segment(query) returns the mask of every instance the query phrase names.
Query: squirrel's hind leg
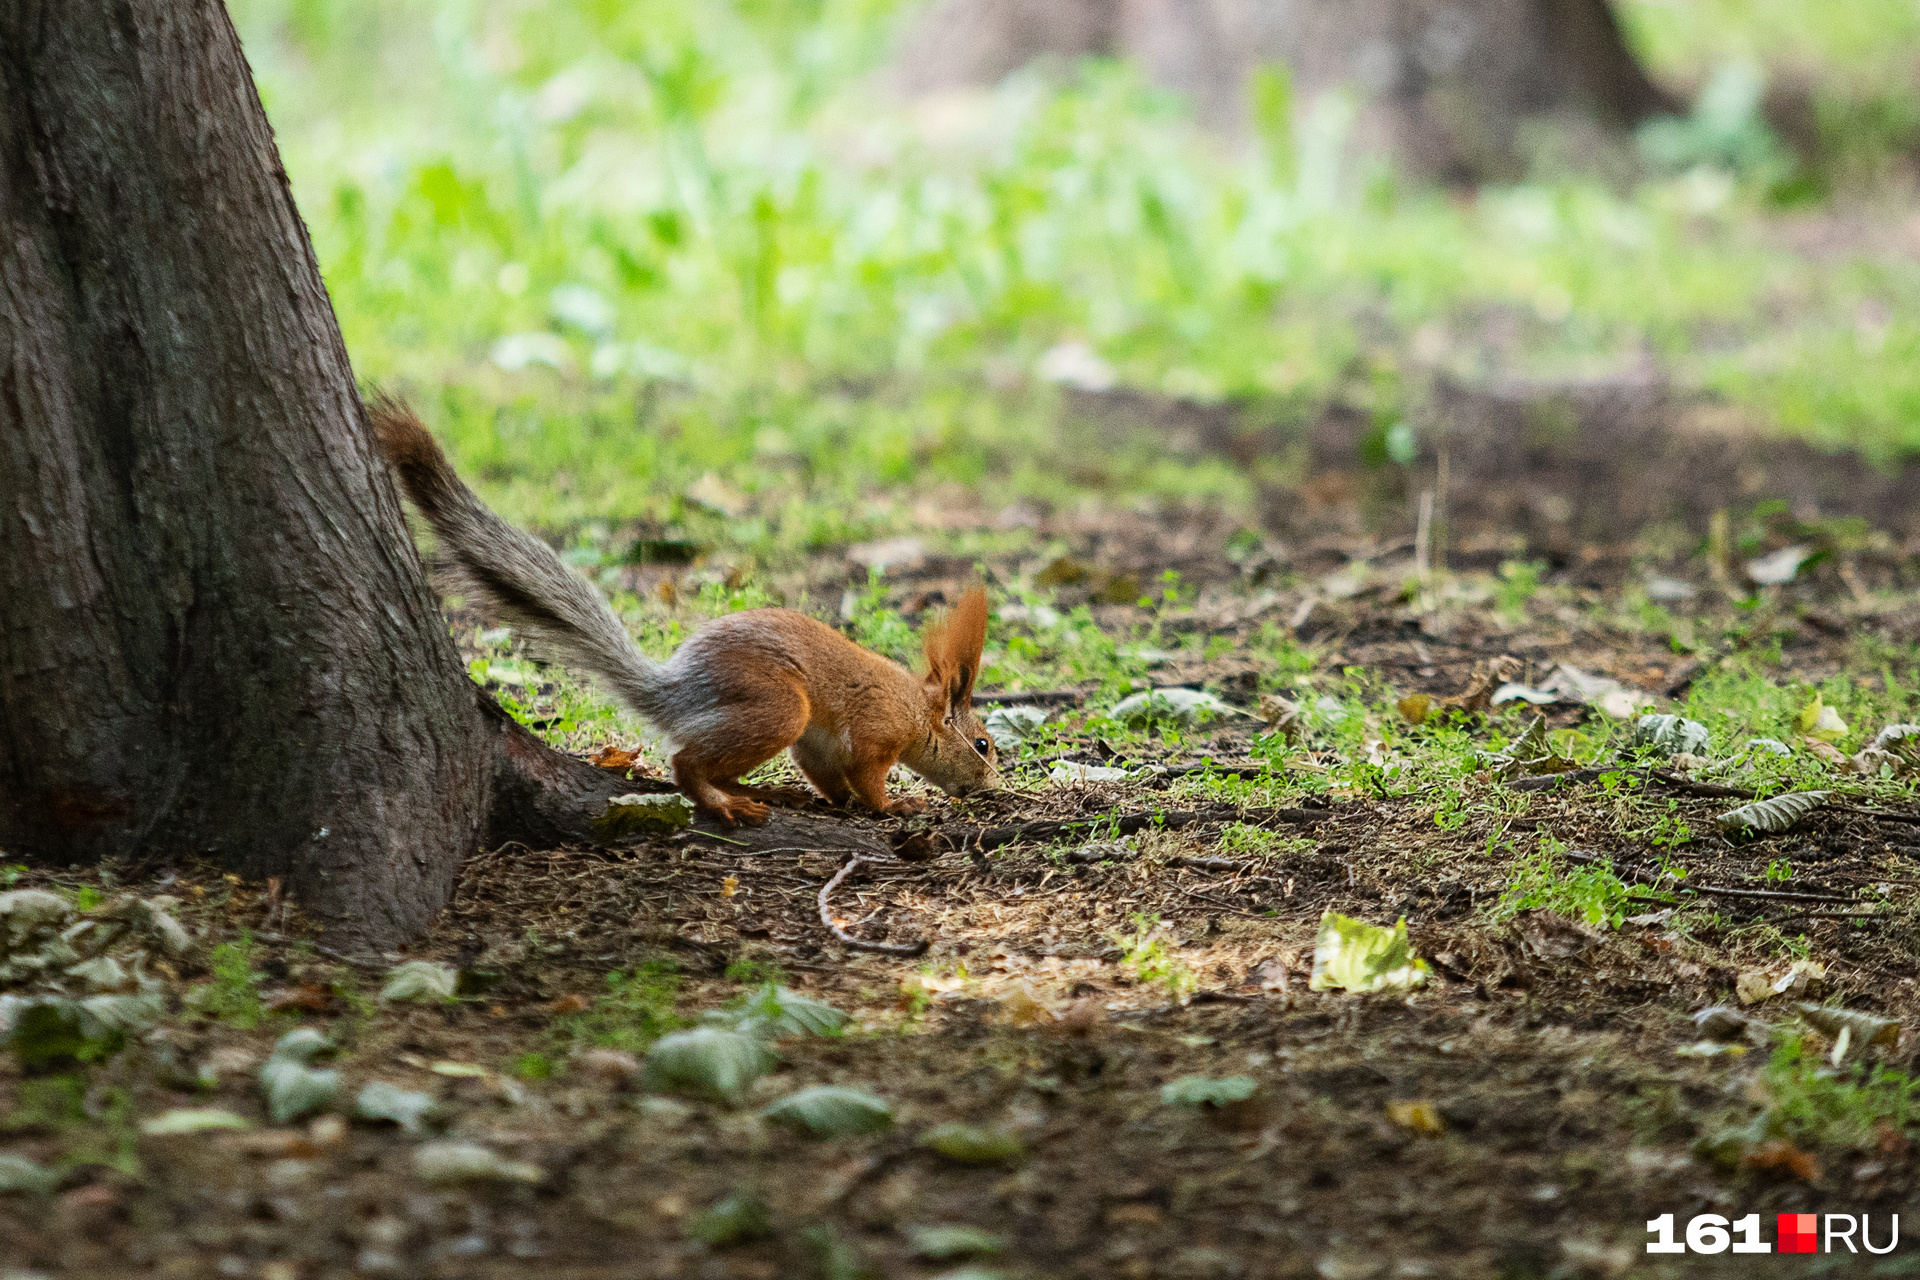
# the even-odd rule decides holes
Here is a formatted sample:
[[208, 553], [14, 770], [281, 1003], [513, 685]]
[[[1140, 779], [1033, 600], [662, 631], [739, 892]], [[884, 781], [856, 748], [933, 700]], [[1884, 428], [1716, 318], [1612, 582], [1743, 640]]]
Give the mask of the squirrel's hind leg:
[[810, 728], [792, 745], [791, 752], [794, 762], [808, 780], [828, 802], [836, 806], [844, 806], [852, 796], [852, 789], [846, 777], [846, 753], [831, 736], [820, 730]]
[[754, 826], [767, 820], [771, 807], [751, 797], [736, 782], [740, 776], [777, 755], [802, 735], [811, 714], [804, 692], [795, 685], [760, 689], [752, 703], [732, 703], [712, 717], [687, 739], [671, 761], [677, 786], [702, 810], [711, 813], [730, 825], [743, 822]]

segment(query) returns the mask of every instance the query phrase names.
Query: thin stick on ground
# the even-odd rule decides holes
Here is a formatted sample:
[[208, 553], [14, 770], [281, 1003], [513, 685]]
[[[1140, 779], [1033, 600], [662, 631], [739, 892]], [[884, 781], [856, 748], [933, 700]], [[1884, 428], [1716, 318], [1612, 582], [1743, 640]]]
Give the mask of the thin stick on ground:
[[864, 860], [856, 856], [850, 859], [820, 890], [817, 897], [820, 920], [836, 939], [851, 948], [895, 956], [916, 957], [926, 952], [930, 944], [928, 939], [921, 939], [911, 944], [899, 944], [867, 941], [855, 938], [834, 921], [830, 905], [831, 895], [854, 870], [864, 864]]

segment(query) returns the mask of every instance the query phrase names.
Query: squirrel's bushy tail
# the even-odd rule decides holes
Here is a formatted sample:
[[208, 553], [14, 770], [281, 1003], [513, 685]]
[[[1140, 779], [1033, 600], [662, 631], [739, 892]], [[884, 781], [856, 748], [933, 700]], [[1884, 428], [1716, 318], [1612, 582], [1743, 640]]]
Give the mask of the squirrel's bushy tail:
[[664, 669], [640, 651], [604, 599], [590, 584], [568, 568], [549, 545], [503, 521], [464, 485], [434, 438], [408, 407], [383, 395], [368, 404], [378, 446], [406, 492], [436, 532], [448, 572], [462, 588], [490, 602], [529, 641], [558, 660], [593, 673], [634, 710], [658, 724]]

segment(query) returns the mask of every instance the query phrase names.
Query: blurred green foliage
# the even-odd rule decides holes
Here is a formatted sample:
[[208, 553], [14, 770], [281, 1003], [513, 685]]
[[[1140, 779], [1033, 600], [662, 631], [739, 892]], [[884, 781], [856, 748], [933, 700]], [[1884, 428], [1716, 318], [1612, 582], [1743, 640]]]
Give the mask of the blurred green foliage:
[[[1467, 194], [1416, 187], [1350, 152], [1351, 99], [1300, 100], [1277, 67], [1253, 78], [1250, 138], [1230, 142], [1198, 133], [1180, 104], [1110, 62], [1015, 76], [995, 92], [902, 104], [877, 81], [902, 17], [892, 0], [376, 0], [234, 0], [233, 6], [360, 376], [411, 394], [488, 497], [513, 518], [554, 525], [643, 517], [765, 552], [845, 542], [905, 523], [911, 499], [954, 483], [998, 501], [1103, 492], [1247, 507], [1255, 480], [1221, 461], [1090, 434], [1064, 407], [1059, 382], [1250, 402], [1271, 421], [1302, 421], [1333, 395], [1369, 407], [1385, 433], [1430, 377], [1581, 376], [1654, 366], [1735, 402], [1752, 421], [1885, 456], [1920, 447], [1920, 389], [1919, 266], [1836, 227], [1818, 253], [1801, 251], [1778, 199], [1791, 166], [1755, 105], [1772, 77], [1812, 79], [1821, 119], [1877, 159], [1846, 198], [1899, 234], [1887, 159], [1909, 140], [1920, 20], [1911, 4], [1633, 0], [1625, 20], [1657, 71], [1704, 91], [1693, 115], [1644, 131], [1637, 181], [1565, 174]], [[707, 475], [743, 501], [731, 514], [685, 492]]]

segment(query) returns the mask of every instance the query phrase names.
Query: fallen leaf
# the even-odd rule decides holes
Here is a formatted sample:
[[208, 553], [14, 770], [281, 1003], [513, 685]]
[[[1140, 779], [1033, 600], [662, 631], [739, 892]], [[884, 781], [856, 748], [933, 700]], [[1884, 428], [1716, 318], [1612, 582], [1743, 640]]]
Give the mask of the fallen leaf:
[[1850, 729], [1834, 708], [1825, 704], [1822, 696], [1817, 692], [1812, 701], [1802, 708], [1796, 719], [1796, 728], [1803, 737], [1831, 743], [1845, 736]]
[[1024, 1145], [1018, 1137], [1008, 1131], [963, 1123], [955, 1122], [936, 1126], [922, 1135], [919, 1144], [948, 1159], [967, 1164], [988, 1164], [1014, 1159], [1024, 1154]]
[[1436, 1136], [1445, 1132], [1445, 1123], [1432, 1102], [1424, 1100], [1401, 1100], [1389, 1102], [1386, 1109], [1388, 1117], [1393, 1123], [1416, 1132], [1432, 1136]]
[[591, 763], [600, 768], [624, 772], [632, 769], [641, 763], [641, 754], [636, 750], [629, 750], [610, 743], [588, 756]]
[[420, 1134], [438, 1109], [433, 1095], [423, 1092], [406, 1090], [387, 1082], [375, 1080], [363, 1086], [355, 1100], [355, 1116], [363, 1120], [394, 1123], [409, 1134]]
[[447, 1000], [454, 997], [459, 983], [458, 971], [449, 965], [423, 960], [405, 962], [390, 970], [380, 993], [380, 1000], [432, 1001]]
[[1190, 1107], [1220, 1107], [1252, 1098], [1257, 1086], [1251, 1077], [1239, 1075], [1216, 1078], [1194, 1075], [1188, 1075], [1166, 1083], [1160, 1089], [1160, 1099], [1164, 1105]]
[[671, 1092], [686, 1092], [730, 1102], [737, 1100], [750, 1084], [774, 1065], [772, 1056], [755, 1035], [711, 1026], [670, 1033], [657, 1041], [645, 1059], [645, 1075], [650, 1087]]
[[1433, 698], [1425, 693], [1415, 693], [1399, 699], [1396, 704], [1396, 709], [1400, 716], [1410, 724], [1419, 725], [1425, 722], [1433, 705]]
[[762, 1113], [767, 1120], [816, 1138], [850, 1136], [882, 1131], [892, 1126], [894, 1119], [891, 1109], [885, 1100], [863, 1090], [843, 1086], [815, 1085], [800, 1090], [773, 1104]]
[[549, 1002], [545, 1007], [547, 1013], [553, 1017], [585, 1012], [592, 1007], [592, 1000], [583, 994], [575, 993], [566, 993]]
[[1753, 1169], [1786, 1171], [1805, 1182], [1815, 1182], [1819, 1171], [1817, 1162], [1812, 1155], [1799, 1149], [1790, 1140], [1777, 1138], [1758, 1143], [1743, 1156], [1742, 1163]]
[[264, 1008], [273, 1011], [295, 1009], [319, 1012], [328, 1008], [333, 998], [328, 990], [314, 983], [305, 983], [296, 987], [283, 989], [267, 994], [263, 999]]
[[1309, 982], [1309, 990], [1344, 989], [1353, 992], [1407, 989], [1426, 984], [1427, 964], [1414, 956], [1408, 943], [1404, 916], [1391, 929], [1375, 926], [1328, 910], [1323, 913], [1316, 938], [1313, 967]]
[[773, 1232], [770, 1210], [764, 1201], [751, 1191], [742, 1191], [724, 1198], [694, 1218], [687, 1228], [687, 1235], [714, 1248], [722, 1248], [771, 1236]]
[[932, 1226], [908, 1226], [905, 1230], [913, 1255], [919, 1258], [938, 1261], [1002, 1252], [1007, 1246], [1006, 1237], [968, 1225], [936, 1225]]
[[252, 1122], [234, 1112], [217, 1108], [175, 1108], [141, 1122], [140, 1133], [150, 1136], [160, 1136], [198, 1133], [213, 1130], [246, 1130], [252, 1128]]
[[545, 1180], [545, 1173], [533, 1164], [505, 1159], [490, 1149], [475, 1143], [456, 1141], [437, 1141], [423, 1144], [414, 1150], [412, 1160], [415, 1174], [430, 1184], [446, 1184], [470, 1181], [512, 1181], [535, 1183]]

